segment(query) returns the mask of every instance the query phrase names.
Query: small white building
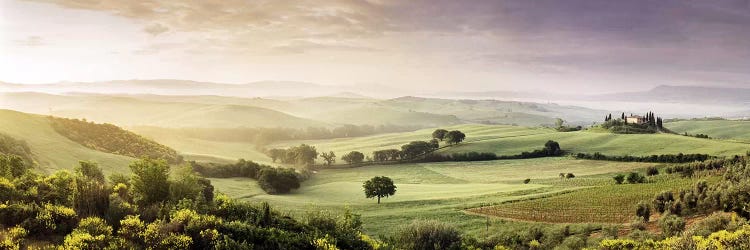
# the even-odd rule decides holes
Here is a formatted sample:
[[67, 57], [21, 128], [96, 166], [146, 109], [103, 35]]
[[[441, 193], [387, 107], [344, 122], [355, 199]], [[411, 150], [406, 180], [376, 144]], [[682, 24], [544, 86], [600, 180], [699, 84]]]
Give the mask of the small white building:
[[642, 116], [632, 115], [627, 117], [626, 118], [626, 123], [631, 124], [641, 124], [646, 123], [646, 118]]

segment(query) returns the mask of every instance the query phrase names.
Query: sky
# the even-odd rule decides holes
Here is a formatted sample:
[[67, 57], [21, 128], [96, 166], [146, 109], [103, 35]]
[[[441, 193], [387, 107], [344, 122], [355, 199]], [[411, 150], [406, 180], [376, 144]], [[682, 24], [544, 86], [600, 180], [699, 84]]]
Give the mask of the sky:
[[542, 91], [566, 93], [596, 93], [641, 90], [660, 85], [684, 85], [750, 87], [750, 0], [639, 0], [617, 1], [589, 0], [453, 0], [315, 0], [190, 0], [182, 1], [160, 0], [0, 0], [0, 81], [19, 83], [46, 83], [62, 81], [98, 81], [132, 79], [180, 79], [228, 83], [243, 83], [268, 80], [308, 82], [331, 85], [381, 85], [411, 90], [458, 91]]

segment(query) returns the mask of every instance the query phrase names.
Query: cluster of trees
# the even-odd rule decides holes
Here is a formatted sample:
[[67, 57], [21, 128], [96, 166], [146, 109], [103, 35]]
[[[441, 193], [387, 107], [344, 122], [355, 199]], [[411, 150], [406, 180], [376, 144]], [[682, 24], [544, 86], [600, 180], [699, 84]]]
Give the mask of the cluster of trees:
[[661, 131], [670, 132], [663, 127], [663, 121], [661, 117], [656, 117], [653, 112], [647, 112], [643, 117], [644, 120], [643, 123], [629, 123], [627, 122], [625, 113], [622, 113], [620, 118], [613, 119], [612, 114], [605, 116], [604, 122], [601, 127], [609, 130], [614, 133], [628, 134], [632, 134], [655, 133]]
[[744, 160], [744, 158], [740, 156], [735, 156], [730, 158], [713, 159], [699, 162], [695, 162], [687, 163], [668, 167], [664, 170], [668, 174], [676, 173], [680, 174], [684, 177], [692, 177], [696, 171], [719, 170], [723, 169], [725, 166], [729, 165], [736, 164]]
[[28, 171], [19, 176], [11, 178], [0, 177], [0, 243], [1, 249], [23, 249], [32, 245], [36, 248], [65, 249], [374, 249], [379, 243], [361, 233], [362, 222], [359, 215], [347, 211], [341, 216], [311, 212], [302, 220], [296, 220], [271, 209], [267, 203], [255, 204], [234, 200], [222, 195], [216, 195], [209, 181], [197, 175], [187, 166], [171, 174], [170, 166], [164, 160], [140, 160], [129, 165], [133, 175], [114, 174], [106, 178], [99, 167], [95, 163], [83, 162], [72, 172], [61, 171], [48, 175], [41, 175]]
[[401, 160], [413, 160], [419, 157], [430, 157], [430, 153], [440, 148], [438, 139], [434, 139], [430, 141], [413, 141], [407, 144], [401, 146], [401, 149], [389, 149], [373, 151], [372, 156], [372, 160], [376, 162], [396, 161]]
[[19, 140], [7, 135], [0, 133], [0, 155], [12, 155], [19, 158], [23, 161], [25, 165], [32, 166], [34, 161], [31, 150], [27, 143], [25, 141]]
[[375, 126], [369, 125], [344, 125], [332, 128], [318, 127], [310, 127], [302, 129], [286, 128], [177, 128], [171, 129], [148, 127], [142, 127], [138, 129], [162, 134], [169, 133], [177, 136], [211, 140], [241, 142], [252, 143], [258, 146], [264, 146], [274, 142], [290, 140], [310, 140], [327, 139], [364, 136], [383, 133], [408, 132], [423, 128], [416, 126], [382, 125]]
[[86, 147], [99, 151], [138, 158], [143, 158], [164, 159], [171, 163], [178, 163], [182, 161], [182, 157], [175, 150], [151, 140], [111, 124], [98, 124], [84, 120], [50, 117], [52, 123], [52, 127], [60, 134]]
[[292, 168], [278, 168], [240, 159], [237, 163], [231, 164], [210, 164], [199, 163], [192, 161], [190, 163], [192, 170], [204, 177], [217, 178], [225, 178], [240, 177], [251, 178], [257, 180], [260, 187], [266, 192], [270, 194], [280, 194], [289, 193], [291, 190], [299, 188], [301, 183], [304, 178]]
[[313, 165], [318, 157], [318, 153], [316, 147], [305, 144], [304, 144], [286, 149], [271, 149], [266, 151], [266, 154], [271, 158], [273, 162], [279, 161], [286, 164], [291, 164], [303, 166], [309, 166]]
[[507, 155], [499, 156], [494, 153], [481, 152], [476, 152], [454, 153], [449, 155], [433, 154], [426, 155], [421, 161], [426, 162], [464, 161], [483, 161], [503, 159], [523, 159], [560, 156], [564, 154], [564, 152], [560, 147], [559, 143], [549, 140], [551, 141], [546, 142], [543, 148], [528, 152], [523, 152], [516, 155]]
[[715, 184], [710, 185], [704, 180], [697, 182], [692, 188], [681, 190], [677, 193], [668, 192], [665, 194], [661, 194], [654, 199], [655, 206], [659, 212], [663, 212], [665, 207], [669, 208], [670, 213], [676, 215], [687, 215], [699, 213], [704, 214], [715, 211], [731, 211], [736, 213], [746, 219], [750, 219], [750, 195], [750, 170], [745, 157], [741, 157], [741, 160], [734, 160], [726, 163], [722, 180]]
[[692, 135], [687, 133], [688, 132], [684, 132], [684, 134], [682, 135], [686, 136], [705, 139], [710, 139], [712, 138], [707, 135], [705, 134], [700, 134], [700, 133]]
[[465, 139], [466, 135], [462, 132], [458, 130], [449, 131], [444, 129], [436, 129], [432, 134], [433, 139], [436, 139], [440, 141], [444, 141], [448, 143], [449, 144], [456, 144], [460, 143]]
[[675, 154], [668, 154], [644, 156], [632, 156], [628, 155], [620, 156], [613, 156], [605, 155], [598, 152], [593, 154], [583, 153], [578, 153], [574, 156], [579, 159], [600, 160], [612, 161], [629, 162], [643, 162], [666, 163], [675, 163], [698, 162], [707, 160], [713, 157], [706, 154], [685, 154], [681, 153]]
[[550, 140], [545, 143], [543, 148], [535, 150], [528, 152], [530, 151], [523, 152], [517, 155], [502, 156], [498, 156], [497, 159], [528, 159], [533, 158], [550, 157], [561, 156], [565, 153], [561, 148], [558, 142]]
[[621, 184], [625, 182], [632, 184], [642, 183], [646, 182], [646, 176], [644, 176], [636, 172], [632, 172], [627, 175], [621, 174], [614, 175], [613, 180], [614, 178], [616, 184]]

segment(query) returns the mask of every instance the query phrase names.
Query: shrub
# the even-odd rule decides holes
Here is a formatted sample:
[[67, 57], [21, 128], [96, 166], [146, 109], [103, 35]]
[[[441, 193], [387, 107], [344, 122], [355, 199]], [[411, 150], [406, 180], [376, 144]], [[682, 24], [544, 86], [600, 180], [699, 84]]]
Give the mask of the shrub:
[[566, 179], [576, 178], [574, 177], [576, 176], [572, 173], [567, 173], [565, 176]]
[[659, 224], [661, 228], [664, 235], [668, 237], [677, 235], [681, 233], [685, 228], [686, 223], [684, 219], [678, 216], [671, 214], [664, 216], [659, 220]]
[[531, 179], [526, 179], [522, 182], [525, 184], [526, 184], [530, 183]]
[[625, 178], [625, 175], [621, 174], [618, 174], [613, 177], [614, 181], [615, 179], [616, 184], [622, 184]]
[[651, 209], [649, 204], [644, 202], [642, 202], [638, 204], [636, 208], [636, 216], [637, 216], [643, 220], [644, 222], [648, 222], [651, 214]]
[[452, 226], [438, 221], [416, 221], [399, 229], [393, 239], [393, 245], [398, 246], [404, 249], [460, 249], [462, 240], [462, 237], [458, 230]]
[[627, 182], [632, 184], [641, 183], [645, 182], [645, 176], [642, 175], [636, 172], [631, 172], [626, 178]]
[[651, 166], [653, 167], [648, 167], [646, 173], [647, 176], [654, 176], [659, 174], [659, 170], [655, 167]]

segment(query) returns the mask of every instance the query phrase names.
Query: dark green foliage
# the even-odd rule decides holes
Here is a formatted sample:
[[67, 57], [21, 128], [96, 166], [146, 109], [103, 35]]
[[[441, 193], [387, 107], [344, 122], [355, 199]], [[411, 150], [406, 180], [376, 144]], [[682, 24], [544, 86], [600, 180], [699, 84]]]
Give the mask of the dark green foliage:
[[403, 159], [414, 159], [420, 156], [422, 156], [437, 149], [436, 145], [432, 143], [424, 141], [413, 141], [408, 144], [401, 146], [401, 155]]
[[[302, 180], [293, 168], [276, 168], [266, 165], [259, 164], [252, 161], [247, 161], [241, 158], [237, 163], [220, 165], [218, 164], [206, 164], [194, 162], [190, 162], [193, 170], [203, 176], [213, 178], [222, 178], [241, 177], [250, 178], [258, 180], [259, 184], [267, 193], [276, 194], [280, 194], [287, 193], [293, 189], [299, 188]], [[204, 196], [207, 194], [204, 190]]]
[[436, 129], [432, 134], [432, 138], [437, 139], [441, 141], [443, 141], [448, 133], [450, 132], [444, 129]]
[[632, 172], [628, 174], [626, 178], [626, 181], [631, 184], [643, 183], [646, 181], [646, 177], [636, 172]]
[[380, 204], [381, 197], [387, 197], [395, 195], [396, 187], [393, 182], [389, 177], [381, 176], [377, 177], [377, 176], [371, 179], [366, 181], [363, 185], [364, 191], [366, 198], [377, 198], [378, 204]]
[[526, 179], [522, 182], [525, 184], [526, 184], [530, 183], [531, 179]]
[[615, 179], [616, 184], [622, 184], [625, 178], [625, 175], [621, 174], [618, 174], [613, 177], [614, 181]]
[[261, 188], [265, 191], [270, 194], [282, 194], [289, 193], [293, 189], [298, 189], [300, 186], [300, 181], [298, 176], [294, 169], [288, 168], [289, 169], [277, 168], [264, 168], [260, 170], [258, 178], [258, 182]]
[[649, 176], [654, 176], [659, 174], [659, 172], [658, 168], [657, 168], [653, 166], [649, 167], [648, 167], [646, 171], [646, 175]]
[[595, 154], [579, 153], [574, 156], [579, 159], [600, 160], [614, 161], [629, 162], [644, 162], [667, 163], [678, 163], [695, 162], [704, 161], [712, 157], [706, 154], [668, 154], [645, 156], [631, 156], [627, 155], [623, 156], [612, 156], [604, 155], [598, 152], [594, 153]]
[[575, 178], [575, 175], [572, 173], [567, 173], [565, 176], [566, 179], [570, 179]]
[[104, 176], [98, 165], [92, 162], [81, 161], [74, 171], [73, 194], [72, 192], [73, 203], [73, 207], [78, 215], [82, 217], [95, 216], [103, 216], [109, 206], [109, 195], [110, 191], [106, 185]]
[[352, 151], [352, 152], [345, 154], [341, 159], [345, 161], [349, 164], [357, 164], [361, 163], [364, 159], [365, 157], [363, 153], [356, 151]]
[[663, 193], [657, 194], [653, 201], [654, 207], [657, 212], [662, 213], [666, 211], [672, 204], [675, 201], [673, 193], [670, 191], [664, 191]]
[[449, 144], [457, 144], [462, 142], [466, 137], [466, 135], [462, 132], [457, 130], [453, 130], [445, 134], [445, 139], [448, 143]]
[[175, 150], [136, 134], [111, 124], [98, 124], [84, 120], [50, 117], [54, 129], [63, 136], [84, 146], [95, 150], [138, 158], [144, 158], [163, 159], [169, 162], [174, 163], [181, 162], [182, 158]]
[[651, 215], [651, 208], [649, 204], [644, 202], [642, 202], [638, 204], [636, 208], [636, 216], [637, 216], [643, 220], [643, 221], [648, 222]]
[[414, 250], [428, 250], [461, 249], [462, 236], [457, 229], [447, 224], [436, 221], [415, 221], [410, 224], [399, 229], [395, 236], [390, 240], [392, 245], [397, 246], [403, 249]]
[[402, 155], [400, 150], [396, 149], [387, 149], [385, 150], [378, 150], [373, 152], [373, 160], [377, 162], [391, 161], [395, 161], [400, 160]]

